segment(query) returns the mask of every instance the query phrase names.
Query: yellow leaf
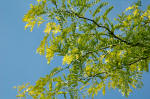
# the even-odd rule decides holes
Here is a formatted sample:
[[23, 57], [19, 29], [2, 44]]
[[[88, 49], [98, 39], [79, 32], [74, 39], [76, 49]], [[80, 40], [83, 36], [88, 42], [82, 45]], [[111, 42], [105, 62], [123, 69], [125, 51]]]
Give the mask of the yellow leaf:
[[125, 12], [126, 11], [130, 10], [134, 8], [134, 6], [130, 6], [127, 8], [126, 8]]
[[104, 85], [102, 92], [104, 96], [105, 94], [105, 86]]
[[75, 55], [76, 59], [79, 59], [79, 54], [77, 54]]
[[132, 18], [130, 14], [127, 18], [128, 21], [129, 19], [129, 22]]
[[105, 63], [108, 63], [109, 62], [109, 58], [106, 58], [105, 61]]
[[90, 65], [86, 66], [86, 70], [85, 68], [86, 72], [92, 71], [90, 70], [92, 69]]
[[31, 3], [30, 6], [31, 10], [33, 7], [33, 5]]
[[61, 91], [56, 94], [66, 94], [68, 92]]
[[38, 4], [39, 3], [43, 0], [37, 0]]
[[135, 64], [131, 64], [133, 65], [130, 65], [130, 69], [132, 72], [137, 70], [137, 66]]
[[135, 17], [138, 13], [138, 9], [136, 9], [133, 13], [133, 14]]
[[128, 26], [128, 23], [125, 21], [123, 21], [123, 25], [126, 26]]
[[63, 64], [68, 63], [66, 64], [71, 64], [71, 63], [73, 59], [73, 55], [65, 55], [63, 59]]
[[103, 82], [100, 82], [97, 87], [98, 91], [99, 89], [100, 91], [103, 86]]
[[88, 90], [88, 94], [91, 94], [93, 90], [93, 88], [89, 88]]
[[25, 30], [31, 25], [27, 24], [26, 24], [24, 28], [25, 28]]
[[78, 38], [78, 42], [80, 45], [81, 41], [81, 37]]
[[133, 84], [129, 84], [134, 88], [135, 88], [137, 87]]
[[47, 64], [49, 64], [54, 55], [54, 51], [50, 48], [47, 48], [46, 50], [46, 54]]
[[58, 26], [54, 26], [53, 34], [54, 33], [55, 34], [59, 32], [60, 32], [60, 25], [56, 25]]
[[46, 27], [44, 31], [44, 32], [49, 34], [52, 28], [51, 27], [51, 23], [47, 23]]
[[58, 20], [60, 20], [60, 18], [56, 16], [55, 18]]

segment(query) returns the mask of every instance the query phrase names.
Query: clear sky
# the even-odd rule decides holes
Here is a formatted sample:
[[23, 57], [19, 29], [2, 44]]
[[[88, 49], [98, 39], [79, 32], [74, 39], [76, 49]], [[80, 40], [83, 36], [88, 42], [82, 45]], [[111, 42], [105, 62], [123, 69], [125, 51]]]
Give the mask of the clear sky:
[[[44, 56], [39, 56], [41, 55], [36, 54], [36, 49], [40, 43], [44, 35], [43, 31], [43, 27], [39, 28], [34, 28], [33, 32], [25, 31], [24, 28], [25, 23], [22, 22], [22, 18], [29, 8], [29, 4], [36, 0], [1, 0], [0, 5], [0, 99], [17, 99], [16, 96], [17, 93], [15, 89], [13, 89], [13, 86], [18, 85], [29, 82], [34, 83], [34, 81], [38, 80], [39, 77], [42, 77], [49, 73], [51, 69], [55, 66], [57, 66], [62, 63], [61, 62], [62, 59], [60, 57], [56, 57], [56, 59], [52, 61], [50, 65], [48, 65]], [[150, 99], [150, 73], [144, 73], [143, 79], [144, 85], [142, 89], [138, 90], [134, 90], [134, 94], [133, 92], [127, 99], [146, 99]], [[111, 4], [115, 5], [115, 8], [111, 14], [112, 18], [113, 17], [118, 13], [123, 10], [130, 4], [137, 0], [104, 0], [106, 1], [110, 1], [110, 5]], [[94, 99], [126, 99], [126, 98], [121, 95], [122, 94], [117, 91], [119, 90], [112, 90], [110, 91], [106, 90], [106, 95], [104, 96], [103, 97], [101, 93]], [[144, 9], [149, 3], [150, 5], [150, 0], [142, 0], [143, 6]]]

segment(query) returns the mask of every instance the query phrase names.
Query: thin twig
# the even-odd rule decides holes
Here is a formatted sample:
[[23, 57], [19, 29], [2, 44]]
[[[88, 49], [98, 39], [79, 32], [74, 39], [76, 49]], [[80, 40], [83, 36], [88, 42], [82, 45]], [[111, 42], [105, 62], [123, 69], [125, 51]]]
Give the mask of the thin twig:
[[142, 60], [145, 60], [149, 58], [149, 56], [145, 57], [142, 57], [137, 60], [130, 63], [127, 65], [131, 65], [136, 63]]
[[111, 31], [108, 27], [101, 25], [100, 25], [95, 21], [91, 19], [81, 16], [76, 13], [72, 11], [73, 12], [67, 11], [65, 12], [68, 12], [66, 13], [73, 14], [79, 18], [87, 20], [92, 22], [99, 27], [107, 30], [111, 36], [112, 36], [118, 40], [127, 44], [128, 45], [134, 46], [147, 47], [143, 44], [137, 43], [135, 44], [128, 42], [127, 41], [122, 39], [115, 35], [113, 31]]

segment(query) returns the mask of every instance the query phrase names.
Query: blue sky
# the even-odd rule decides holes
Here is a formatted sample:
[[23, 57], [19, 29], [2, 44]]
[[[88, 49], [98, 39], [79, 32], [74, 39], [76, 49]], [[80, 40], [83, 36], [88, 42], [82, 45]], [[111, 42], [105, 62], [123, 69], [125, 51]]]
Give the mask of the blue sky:
[[[39, 56], [41, 55], [36, 54], [36, 49], [40, 43], [44, 35], [42, 28], [34, 28], [33, 32], [25, 31], [24, 28], [25, 23], [22, 22], [22, 18], [29, 8], [29, 4], [36, 0], [32, 0], [34, 1], [28, 0], [1, 0], [0, 7], [0, 79], [0, 99], [17, 99], [15, 95], [17, 94], [16, 90], [12, 88], [14, 87], [12, 86], [19, 85], [28, 82], [34, 83], [34, 81], [38, 80], [39, 77], [42, 77], [49, 73], [49, 72], [52, 68], [61, 64], [61, 60], [63, 60], [59, 57], [56, 57], [56, 59], [52, 61], [50, 65], [48, 65], [44, 56]], [[133, 92], [128, 98], [129, 99], [149, 99], [150, 95], [150, 73], [144, 73], [143, 79], [144, 85], [143, 89], [138, 90], [134, 90], [134, 94]], [[118, 13], [123, 10], [130, 4], [134, 1], [137, 1], [135, 0], [104, 0], [106, 1], [110, 1], [110, 4], [116, 5], [115, 6], [114, 12], [111, 13], [112, 18], [113, 17]], [[112, 90], [110, 91], [106, 91], [106, 95], [102, 96], [101, 94], [94, 98], [99, 99], [126, 99], [117, 91], [119, 90]], [[145, 8], [149, 3], [150, 5], [150, 0], [142, 0], [144, 5], [143, 8]]]

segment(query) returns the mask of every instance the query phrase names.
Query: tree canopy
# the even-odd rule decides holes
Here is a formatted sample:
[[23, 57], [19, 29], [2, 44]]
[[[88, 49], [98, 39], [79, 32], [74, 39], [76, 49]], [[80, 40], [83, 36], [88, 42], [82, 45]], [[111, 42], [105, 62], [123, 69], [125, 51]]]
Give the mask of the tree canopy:
[[107, 3], [100, 0], [37, 0], [37, 3], [33, 5], [30, 5], [30, 9], [24, 16], [23, 20], [26, 24], [24, 29], [30, 28], [31, 32], [35, 25], [45, 24], [45, 30], [44, 28], [45, 35], [38, 48], [37, 49], [37, 53], [46, 57], [48, 65], [50, 63], [54, 56], [63, 56], [62, 66], [57, 66], [47, 75], [43, 77], [36, 81], [35, 85], [25, 84], [26, 85], [17, 86], [18, 93], [17, 97], [25, 97], [30, 96], [35, 99], [56, 99], [60, 95], [64, 95], [64, 98], [77, 99], [80, 97], [90, 96], [94, 97], [96, 95], [101, 91], [104, 96], [106, 87], [119, 90], [123, 95], [128, 96], [130, 92], [132, 92], [133, 88], [141, 88], [143, 84], [141, 79], [144, 71], [148, 72], [148, 69], [150, 61], [150, 6], [147, 7], [147, 9], [141, 9], [140, 6], [142, 6], [140, 0], [136, 3], [130, 6], [113, 20], [109, 18], [109, 13], [114, 8]]

